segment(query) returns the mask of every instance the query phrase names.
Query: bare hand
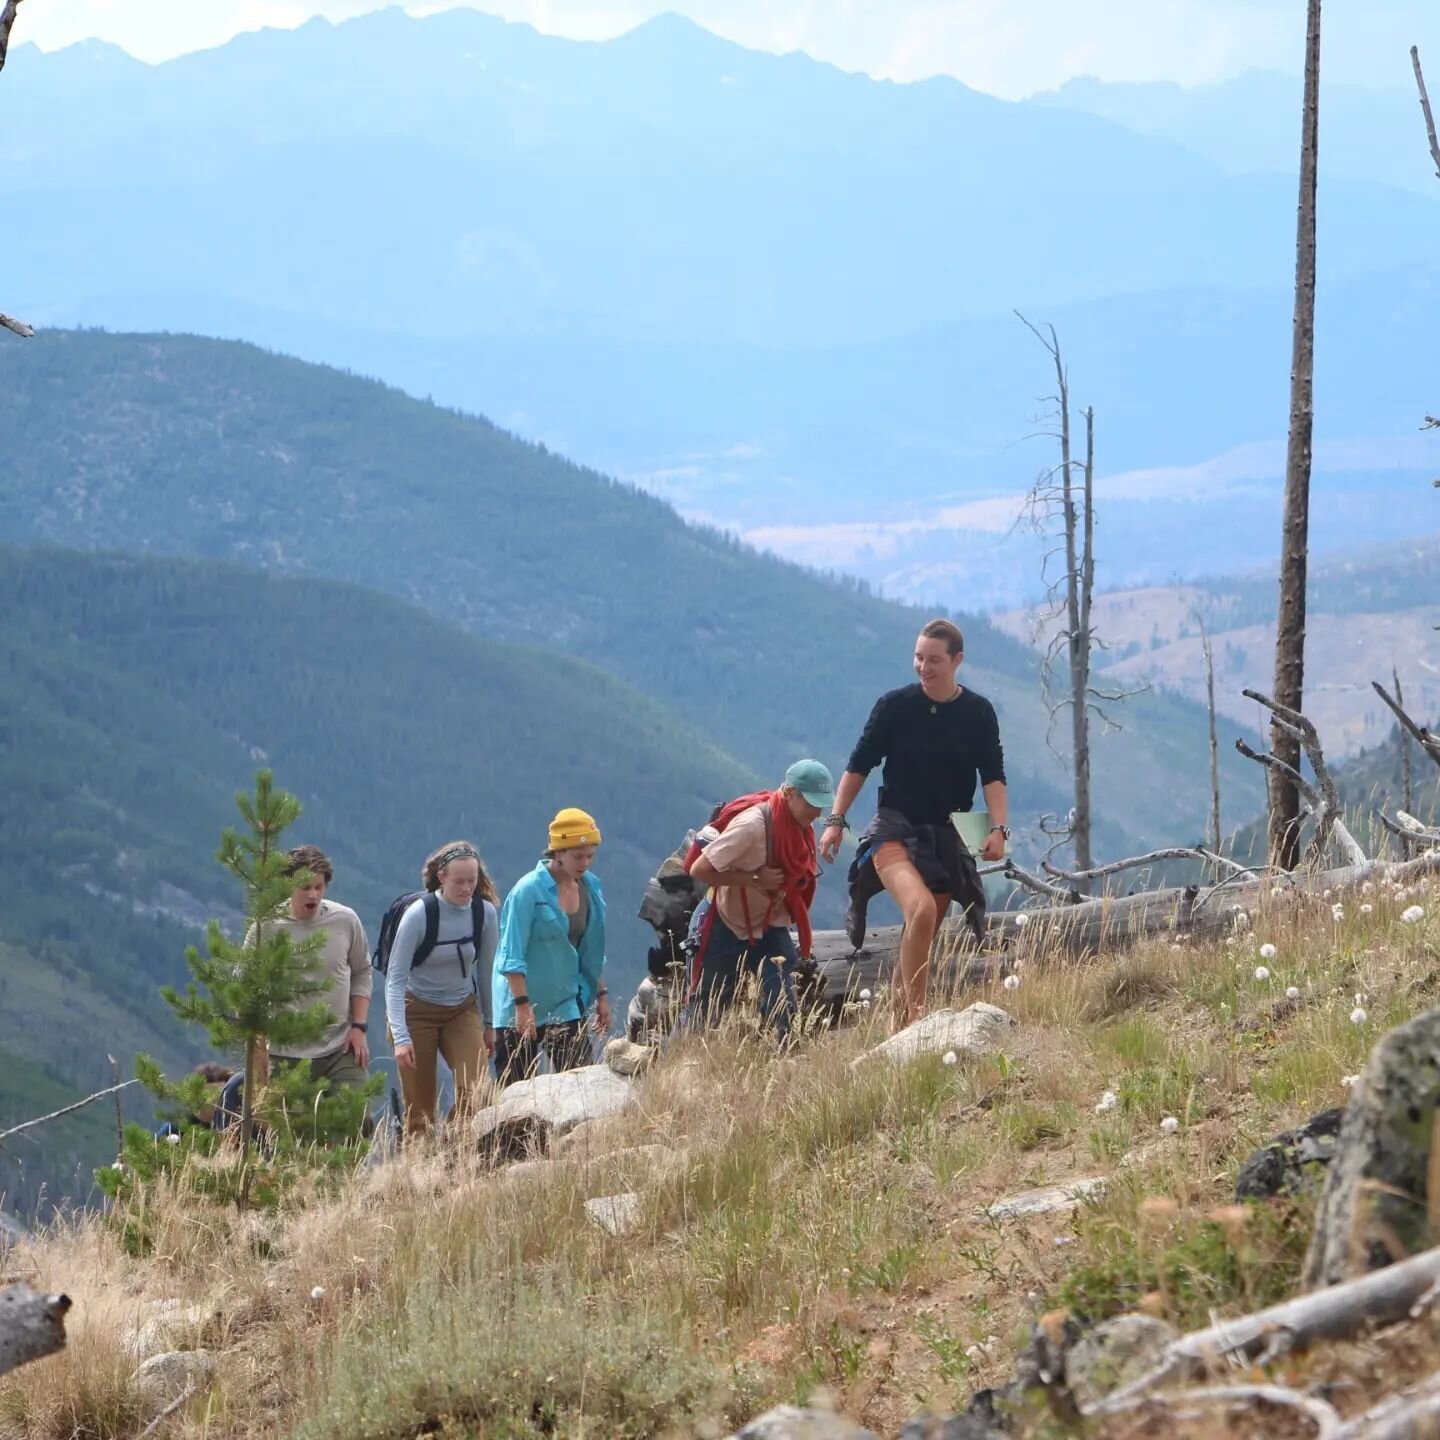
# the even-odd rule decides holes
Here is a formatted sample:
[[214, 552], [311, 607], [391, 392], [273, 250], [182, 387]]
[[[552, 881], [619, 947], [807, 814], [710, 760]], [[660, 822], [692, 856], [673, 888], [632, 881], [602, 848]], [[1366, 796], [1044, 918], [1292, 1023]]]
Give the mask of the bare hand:
[[822, 834], [819, 849], [821, 857], [828, 863], [833, 863], [837, 857], [843, 840], [844, 832], [844, 827], [832, 824], [826, 827]]
[[537, 1027], [535, 1013], [532, 1005], [528, 1004], [516, 1006], [516, 1029], [522, 1038], [533, 1042], [537, 1036]]
[[754, 878], [754, 884], [762, 890], [768, 893], [778, 892], [784, 888], [785, 882], [785, 872], [778, 866], [766, 866], [757, 871]]
[[484, 1044], [487, 1056], [493, 1059], [496, 1047], [496, 1032], [494, 1028], [487, 1026], [484, 1029]]
[[414, 1046], [411, 1042], [398, 1045], [394, 1047], [394, 1054], [397, 1066], [404, 1069], [413, 1070], [417, 1068], [417, 1064]]
[[980, 850], [980, 858], [988, 862], [992, 862], [1000, 860], [1004, 857], [1007, 841], [1006, 837], [1000, 830], [992, 830], [987, 836]]
[[593, 1024], [594, 1031], [598, 1035], [603, 1036], [609, 1033], [612, 1017], [608, 995], [601, 995], [597, 998]]
[[353, 1054], [358, 1065], [363, 1069], [368, 1069], [370, 1057], [367, 1034], [352, 1027], [348, 1032], [344, 1047]]

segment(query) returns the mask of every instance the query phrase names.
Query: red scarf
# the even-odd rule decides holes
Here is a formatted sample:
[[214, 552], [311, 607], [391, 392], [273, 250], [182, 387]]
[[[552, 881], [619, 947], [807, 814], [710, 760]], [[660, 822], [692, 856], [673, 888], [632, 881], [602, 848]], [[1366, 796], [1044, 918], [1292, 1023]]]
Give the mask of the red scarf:
[[[813, 935], [809, 912], [815, 894], [818, 872], [816, 843], [812, 827], [796, 821], [782, 790], [757, 792], [737, 798], [726, 804], [712, 823], [722, 833], [739, 814], [763, 804], [770, 806], [769, 834], [771, 854], [766, 861], [781, 869], [785, 877], [781, 891], [788, 911], [796, 926], [799, 950], [802, 957], [811, 958]], [[687, 873], [702, 850], [697, 844], [692, 846], [685, 861]], [[761, 928], [767, 928], [776, 901], [772, 898]]]

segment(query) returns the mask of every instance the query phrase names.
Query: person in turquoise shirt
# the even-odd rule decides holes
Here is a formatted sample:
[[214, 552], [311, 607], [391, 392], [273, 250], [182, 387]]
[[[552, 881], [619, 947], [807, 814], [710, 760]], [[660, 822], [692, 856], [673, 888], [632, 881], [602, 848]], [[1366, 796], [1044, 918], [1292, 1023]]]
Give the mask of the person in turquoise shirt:
[[603, 975], [605, 964], [605, 904], [600, 882], [590, 870], [602, 836], [594, 819], [581, 809], [561, 809], [549, 826], [548, 849], [533, 871], [517, 883], [504, 901], [492, 984], [496, 1077], [501, 1086], [536, 1073], [542, 1052], [556, 1072], [589, 1064], [592, 1052], [585, 1018], [594, 1006], [593, 1029], [602, 1036], [609, 1031], [611, 1013]]

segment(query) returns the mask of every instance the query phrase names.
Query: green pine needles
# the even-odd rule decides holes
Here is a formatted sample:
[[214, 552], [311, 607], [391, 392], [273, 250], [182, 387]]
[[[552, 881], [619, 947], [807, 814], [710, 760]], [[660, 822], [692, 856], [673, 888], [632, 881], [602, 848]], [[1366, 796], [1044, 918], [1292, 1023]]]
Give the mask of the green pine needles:
[[[122, 1155], [115, 1165], [98, 1173], [99, 1184], [114, 1199], [134, 1199], [163, 1177], [183, 1178], [191, 1192], [238, 1204], [273, 1204], [299, 1173], [350, 1167], [364, 1151], [367, 1109], [384, 1082], [378, 1075], [366, 1086], [329, 1093], [306, 1061], [268, 1074], [267, 1043], [282, 1053], [320, 1040], [333, 1018], [325, 1004], [313, 1003], [329, 986], [316, 967], [320, 936], [297, 943], [278, 922], [295, 887], [311, 877], [293, 871], [281, 838], [302, 812], [297, 797], [274, 785], [271, 771], [258, 772], [253, 793], [240, 792], [236, 798], [245, 829], [225, 828], [216, 858], [242, 885], [244, 900], [243, 940], [232, 939], [214, 918], [208, 924], [206, 953], [191, 945], [185, 956], [192, 978], [182, 993], [167, 985], [160, 993], [179, 1017], [203, 1028], [217, 1051], [243, 1058], [244, 1080], [238, 1119], [228, 1127], [211, 1124], [222, 1086], [197, 1073], [176, 1082], [167, 1079], [150, 1056], [138, 1056], [135, 1074], [157, 1099], [169, 1133], [154, 1134], [138, 1125], [127, 1126]], [[126, 1223], [133, 1228], [137, 1218], [133, 1205]]]

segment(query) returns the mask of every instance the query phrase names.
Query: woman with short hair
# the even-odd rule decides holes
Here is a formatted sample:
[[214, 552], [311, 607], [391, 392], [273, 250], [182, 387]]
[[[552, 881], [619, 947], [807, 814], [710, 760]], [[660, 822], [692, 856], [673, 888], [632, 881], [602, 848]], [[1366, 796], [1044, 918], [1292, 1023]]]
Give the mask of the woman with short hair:
[[490, 975], [498, 940], [497, 893], [474, 844], [461, 840], [443, 845], [428, 857], [422, 869], [423, 896], [410, 904], [399, 921], [389, 954], [385, 990], [388, 1022], [405, 1109], [406, 1134], [424, 1134], [434, 1126], [438, 1102], [438, 1059], [442, 1057], [454, 1074], [455, 1094], [452, 1121], [471, 1110], [495, 1044], [489, 1018]]
[[603, 1036], [610, 1027], [610, 1009], [605, 981], [605, 903], [600, 883], [591, 867], [602, 836], [594, 819], [582, 809], [562, 808], [549, 825], [547, 848], [535, 868], [511, 889], [500, 916], [500, 941], [493, 981], [493, 1007], [496, 1029], [495, 1071], [501, 1086], [536, 1073], [542, 1052], [556, 1072], [589, 1064], [591, 1050], [585, 1022], [592, 1006], [594, 1032]]

